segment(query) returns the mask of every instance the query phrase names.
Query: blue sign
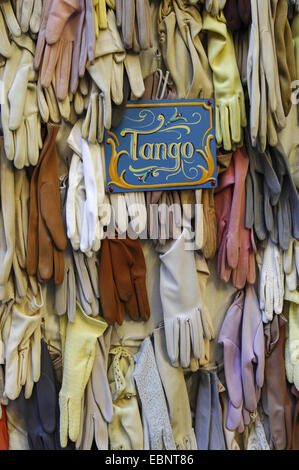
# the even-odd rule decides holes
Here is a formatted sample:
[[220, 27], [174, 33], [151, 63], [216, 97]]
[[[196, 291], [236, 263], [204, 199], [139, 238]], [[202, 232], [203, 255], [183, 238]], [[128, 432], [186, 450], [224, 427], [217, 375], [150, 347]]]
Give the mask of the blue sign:
[[104, 130], [107, 190], [114, 193], [125, 192], [216, 187], [217, 180], [216, 145], [214, 127], [214, 100], [169, 100], [131, 101], [127, 103], [124, 116], [119, 126], [110, 130]]

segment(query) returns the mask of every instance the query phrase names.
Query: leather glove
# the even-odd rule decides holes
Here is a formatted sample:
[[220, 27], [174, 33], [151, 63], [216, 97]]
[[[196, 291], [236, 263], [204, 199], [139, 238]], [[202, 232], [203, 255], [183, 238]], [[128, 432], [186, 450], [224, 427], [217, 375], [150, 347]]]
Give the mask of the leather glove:
[[205, 8], [207, 12], [211, 14], [212, 16], [216, 16], [220, 14], [221, 12], [225, 7], [226, 3], [229, 0], [201, 0], [199, 1], [203, 4], [205, 4]]
[[[227, 283], [232, 275], [233, 285], [239, 289], [243, 288], [246, 282], [254, 283], [256, 274], [255, 269], [255, 246], [253, 232], [245, 228], [245, 183], [249, 160], [244, 148], [237, 150], [234, 154], [231, 166], [234, 166], [234, 183], [231, 207], [229, 218], [225, 217], [225, 222], [221, 221], [222, 216], [219, 210], [219, 205], [216, 211], [218, 215], [218, 226], [220, 230], [218, 233], [218, 244], [219, 248], [218, 255], [218, 271], [222, 280]], [[218, 204], [221, 193], [219, 192], [216, 204]], [[228, 209], [228, 205], [226, 204], [225, 214]]]
[[296, 75], [297, 81], [299, 78], [299, 11], [297, 11], [292, 21], [291, 26], [292, 34], [294, 45], [295, 60], [296, 66]]
[[200, 12], [195, 5], [188, 5], [181, 0], [173, 0], [170, 4], [168, 0], [164, 0], [160, 3], [158, 21], [158, 33], [162, 56], [166, 67], [175, 85], [177, 98], [210, 98], [213, 93], [212, 77], [207, 56], [201, 40], [201, 33], [203, 29], [203, 24]]
[[245, 291], [245, 295], [242, 324], [242, 334], [241, 361], [242, 379], [244, 399], [244, 407], [250, 412], [256, 411], [264, 381], [265, 358], [264, 335], [262, 316], [259, 306], [258, 298], [252, 285], [247, 285]]
[[20, 26], [22, 33], [28, 33], [28, 31], [33, 34], [37, 34], [39, 31], [41, 19], [42, 7], [42, 0], [32, 0], [28, 1], [22, 0], [15, 0], [14, 2], [15, 6], [15, 10], [16, 18]]
[[180, 196], [178, 191], [151, 191], [146, 193], [148, 235], [155, 243], [158, 242], [163, 245], [170, 239], [176, 239], [181, 230], [182, 214]]
[[236, 146], [240, 146], [243, 137], [242, 132], [242, 128], [246, 126], [246, 116], [244, 94], [241, 82], [235, 54], [234, 46], [231, 35], [227, 28], [223, 12], [217, 17], [213, 17], [206, 12], [203, 12], [203, 29], [207, 31], [208, 43], [208, 54], [209, 62], [213, 72], [213, 78], [215, 98], [215, 114], [216, 138], [217, 144], [226, 150], [230, 150]]
[[[169, 412], [169, 417], [175, 445], [178, 450], [197, 450], [197, 446], [195, 434], [192, 423], [192, 419], [189, 399], [183, 369], [180, 367], [173, 368], [169, 360], [166, 344], [166, 340], [164, 328], [156, 328], [153, 333], [155, 357], [158, 369], [164, 390]], [[178, 393], [180, 393], [180, 407], [176, 407], [176, 398]]]
[[13, 164], [6, 159], [3, 142], [3, 138], [0, 139], [0, 167], [1, 171], [0, 176], [0, 185], [1, 203], [0, 222], [1, 244], [0, 250], [1, 264], [2, 267], [0, 279], [0, 285], [5, 285], [8, 281], [12, 268], [13, 259], [16, 247], [15, 244], [16, 231], [15, 224], [15, 198], [14, 194], [15, 190]]
[[69, 322], [73, 322], [75, 320], [76, 308], [76, 281], [74, 267], [74, 262], [72, 250], [69, 243], [64, 253], [64, 271], [63, 282], [59, 285], [55, 286], [55, 309], [56, 313], [60, 316], [66, 314]]
[[90, 450], [94, 439], [98, 450], [108, 450], [109, 446], [108, 431], [108, 423], [111, 423], [113, 416], [113, 405], [107, 376], [108, 360], [109, 351], [111, 343], [111, 339], [112, 327], [108, 327], [101, 337], [99, 337], [96, 343], [96, 351], [93, 368], [86, 389], [84, 401], [84, 417], [81, 421], [81, 427], [79, 436], [76, 442], [76, 448], [80, 450]]
[[77, 291], [77, 299], [87, 315], [98, 316], [100, 308], [99, 303], [99, 271], [97, 255], [94, 253], [92, 257], [88, 257], [79, 251], [73, 252], [75, 271]]
[[64, 100], [69, 92], [75, 93], [78, 87], [79, 81], [79, 77], [84, 75], [87, 60], [92, 61], [94, 57], [95, 49], [95, 21], [92, 0], [77, 0], [71, 4], [64, 0], [57, 0], [53, 1], [45, 0], [43, 4], [41, 23], [39, 31], [35, 55], [34, 65], [36, 70], [40, 70], [41, 78], [41, 85], [45, 87], [49, 87], [55, 75], [56, 81], [56, 95], [59, 100]]
[[113, 417], [111, 422], [108, 426], [110, 450], [143, 450], [143, 434], [142, 423], [138, 404], [135, 381], [133, 376], [135, 367], [132, 352], [123, 347], [114, 347], [109, 351], [108, 370], [108, 379], [113, 405]]
[[244, 410], [244, 403], [242, 379], [241, 357], [242, 333], [242, 327], [243, 313], [245, 294], [244, 289], [237, 292], [232, 304], [228, 309], [218, 337], [218, 343], [223, 344], [224, 371], [229, 402], [227, 412], [225, 425], [227, 429], [232, 431], [237, 430], [242, 433], [244, 430], [244, 426], [249, 424], [250, 420], [249, 413]]
[[299, 241], [293, 238], [290, 241], [289, 247], [283, 254], [283, 268], [285, 275], [286, 285], [289, 291], [295, 291], [298, 285], [299, 271]]
[[150, 318], [150, 309], [148, 301], [145, 279], [146, 273], [146, 269], [144, 257], [139, 239], [132, 240], [128, 238], [124, 239], [117, 238], [113, 239], [105, 238], [102, 244], [100, 256], [99, 281], [101, 302], [104, 316], [108, 323], [113, 325], [116, 321], [120, 326], [124, 320], [125, 312], [129, 315], [131, 319], [137, 321], [141, 318], [144, 322]]
[[131, 50], [136, 53], [137, 53], [141, 50], [150, 48], [152, 44], [152, 36], [150, 16], [150, 8], [148, 0], [115, 0], [116, 12], [116, 17], [117, 25], [121, 32], [122, 39], [125, 49]]
[[277, 0], [274, 15], [274, 36], [276, 49], [278, 68], [280, 88], [283, 108], [285, 116], [288, 116], [292, 105], [291, 97], [292, 91], [292, 82], [296, 80], [296, 68], [294, 48], [291, 27], [288, 18], [288, 3], [282, 0]]
[[97, 37], [99, 33], [98, 29], [105, 29], [108, 27], [107, 16], [107, 7], [110, 8], [115, 9], [115, 0], [93, 0], [93, 6], [95, 13], [95, 31], [96, 37]]
[[12, 2], [10, 1], [1, 1], [0, 4], [0, 11], [1, 11], [0, 15], [8, 30], [13, 37], [20, 37], [22, 32], [14, 11], [12, 7]]
[[273, 244], [270, 238], [267, 239], [264, 249], [261, 249], [257, 254], [257, 260], [260, 272], [259, 283], [259, 300], [262, 313], [263, 322], [266, 323], [273, 320], [273, 313], [278, 314], [282, 313], [284, 293], [284, 286], [283, 263], [281, 250], [277, 245]]
[[0, 450], [9, 450], [9, 439], [7, 423], [6, 408], [5, 406], [1, 404], [1, 408], [0, 427]]
[[77, 303], [75, 322], [69, 323], [66, 316], [60, 317], [62, 343], [63, 373], [62, 385], [59, 394], [60, 422], [60, 441], [62, 448], [66, 447], [68, 438], [75, 442], [78, 438], [80, 430], [82, 398], [93, 367], [96, 350], [96, 341], [104, 332], [107, 327], [107, 323], [100, 317], [88, 317], [84, 312], [79, 304]]
[[34, 170], [31, 180], [30, 187], [30, 213], [26, 267], [29, 275], [37, 274], [38, 278], [42, 283], [53, 277], [56, 285], [62, 284], [64, 273], [64, 258], [63, 251], [66, 249], [67, 241], [63, 225], [59, 186], [58, 160], [55, 141], [58, 131], [58, 127], [47, 125], [47, 133], [42, 151], [40, 155], [38, 163]]
[[212, 259], [215, 255], [217, 248], [217, 220], [215, 211], [214, 196], [214, 189], [203, 189], [202, 192], [203, 216], [203, 254], [206, 259]]
[[[157, 366], [153, 346], [149, 337], [146, 337], [142, 343], [139, 352], [134, 355], [135, 363], [135, 367], [133, 375], [135, 380], [138, 393], [141, 404], [141, 409], [147, 423], [149, 436], [149, 448], [152, 450], [176, 450], [176, 446], [173, 435], [167, 405], [164, 394], [163, 386]], [[157, 397], [156, 406], [152, 408], [151, 403], [153, 394]]]
[[299, 310], [298, 308], [299, 300], [298, 291], [296, 290], [291, 292], [287, 287], [286, 289], [285, 295], [286, 305], [286, 310], [288, 310], [288, 322], [286, 326], [285, 358], [285, 362], [286, 374], [288, 382], [293, 383], [298, 391], [299, 388], [299, 352], [299, 342], [298, 319]]
[[28, 36], [24, 34], [18, 38], [14, 38], [11, 44], [12, 55], [6, 62], [2, 77], [3, 83], [1, 110], [1, 121], [4, 139], [5, 152], [8, 159], [13, 161], [16, 168], [20, 169], [25, 166], [36, 165], [42, 144], [41, 137], [41, 128], [40, 117], [38, 112], [37, 95], [37, 76], [33, 69], [33, 61], [35, 49], [35, 42]]
[[59, 388], [53, 364], [46, 344], [42, 339], [41, 344], [41, 373], [39, 381], [34, 385], [32, 394], [30, 398], [25, 398], [23, 390], [17, 400], [17, 406], [25, 421], [26, 428], [29, 446], [31, 450], [62, 450], [59, 441], [59, 416], [58, 393]]
[[5, 351], [5, 382], [4, 395], [11, 400], [16, 399], [19, 395], [23, 386], [25, 386], [24, 394], [26, 398], [30, 398], [32, 391], [34, 382], [38, 381], [40, 377], [41, 333], [41, 313], [40, 308], [42, 304], [36, 305], [33, 299], [28, 297], [12, 304], [11, 310], [6, 320], [4, 337]]
[[[184, 228], [180, 237], [176, 240], [172, 242], [162, 250], [163, 254], [160, 255], [161, 264], [160, 269], [160, 292], [162, 304], [166, 339], [167, 351], [172, 365], [176, 367], [180, 364], [184, 368], [188, 368], [192, 357], [199, 360], [201, 356], [203, 344], [203, 328], [201, 314], [204, 309], [197, 277], [197, 274], [193, 250], [185, 250], [185, 244], [190, 236], [188, 229]], [[180, 272], [177, 271], [178, 262], [180, 265]]]
[[251, 9], [250, 0], [227, 0], [224, 9], [224, 13], [226, 20], [228, 28], [233, 32], [235, 32], [248, 27], [251, 21]]

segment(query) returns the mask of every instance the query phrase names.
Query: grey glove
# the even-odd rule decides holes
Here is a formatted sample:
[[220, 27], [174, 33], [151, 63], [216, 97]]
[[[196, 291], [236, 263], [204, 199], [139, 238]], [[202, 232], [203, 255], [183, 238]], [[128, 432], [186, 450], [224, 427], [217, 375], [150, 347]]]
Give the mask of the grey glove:
[[[160, 377], [158, 371], [153, 348], [150, 338], [146, 337], [142, 343], [139, 352], [133, 355], [136, 363], [133, 375], [135, 380], [139, 397], [141, 401], [142, 411], [148, 425], [149, 441], [151, 450], [175, 450], [176, 447], [172, 431], [166, 402]], [[152, 405], [154, 399], [155, 406]]]

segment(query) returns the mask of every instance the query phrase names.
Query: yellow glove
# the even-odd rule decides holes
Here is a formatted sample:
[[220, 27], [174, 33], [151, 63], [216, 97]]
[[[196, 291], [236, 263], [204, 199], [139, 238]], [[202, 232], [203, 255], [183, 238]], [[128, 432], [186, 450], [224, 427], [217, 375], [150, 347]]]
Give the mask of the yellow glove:
[[63, 365], [63, 375], [62, 386], [59, 395], [60, 419], [60, 440], [62, 448], [67, 446], [68, 435], [73, 442], [77, 440], [80, 429], [81, 409], [83, 394], [91, 373], [95, 356], [97, 338], [101, 336], [108, 326], [105, 320], [98, 316], [94, 317], [90, 317], [85, 314], [78, 302], [77, 303], [76, 314], [74, 322], [68, 322], [66, 315], [60, 318], [60, 328], [62, 345]]
[[115, 0], [93, 0], [93, 6], [95, 14], [95, 27], [96, 37], [98, 37], [98, 33], [99, 29], [105, 29], [108, 27], [107, 16], [107, 9], [106, 11], [107, 6], [112, 9], [115, 9]]
[[217, 145], [222, 145], [226, 151], [242, 145], [242, 127], [246, 127], [246, 115], [244, 95], [236, 59], [234, 46], [231, 34], [228, 29], [226, 24], [226, 20], [223, 13], [214, 18], [204, 10], [203, 13], [203, 30], [208, 31], [208, 59], [213, 72], [213, 79], [215, 98], [215, 106], [216, 118], [215, 120]]

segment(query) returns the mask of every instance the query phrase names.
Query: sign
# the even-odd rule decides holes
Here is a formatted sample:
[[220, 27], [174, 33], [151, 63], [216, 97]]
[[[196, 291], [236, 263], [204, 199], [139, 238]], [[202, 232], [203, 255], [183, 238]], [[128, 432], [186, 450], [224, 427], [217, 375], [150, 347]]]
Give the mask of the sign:
[[216, 146], [214, 127], [214, 100], [194, 100], [167, 100], [131, 101], [127, 103], [124, 116], [119, 126], [110, 130], [105, 130], [105, 148], [107, 191], [116, 193], [124, 192], [200, 188], [216, 187], [217, 181]]

